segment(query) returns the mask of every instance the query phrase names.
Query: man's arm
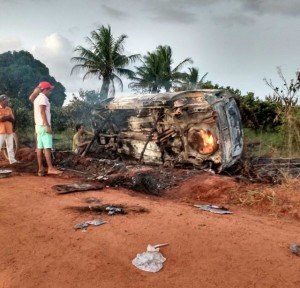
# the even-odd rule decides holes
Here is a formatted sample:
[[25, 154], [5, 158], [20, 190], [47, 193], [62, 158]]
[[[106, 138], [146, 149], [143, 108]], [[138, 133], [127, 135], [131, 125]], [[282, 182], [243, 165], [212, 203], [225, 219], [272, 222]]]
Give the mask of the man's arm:
[[14, 118], [13, 117], [9, 115], [10, 116], [4, 116], [0, 118], [0, 122], [4, 122], [8, 121], [12, 123], [14, 123]]
[[0, 122], [4, 122], [8, 121], [12, 123], [14, 123], [15, 120], [14, 115], [11, 109], [12, 108], [7, 107], [8, 110], [9, 108], [9, 111], [10, 115], [5, 115], [7, 116], [0, 117]]
[[79, 147], [83, 147], [87, 145], [90, 141], [85, 141], [81, 142], [78, 144], [76, 145]]
[[80, 141], [80, 137], [79, 134], [75, 134], [77, 135], [74, 135], [73, 139], [74, 145], [78, 148], [80, 148], [85, 146], [91, 141]]
[[46, 129], [47, 133], [52, 134], [52, 130], [49, 123], [48, 122], [46, 114], [46, 107], [47, 106], [43, 105], [38, 106], [40, 107], [40, 111], [42, 119], [43, 119], [43, 123], [46, 127]]
[[86, 134], [92, 136], [94, 136], [94, 133], [89, 131], [86, 131], [85, 129]]
[[29, 100], [33, 103], [34, 101], [37, 97], [41, 91], [42, 90], [38, 87], [36, 87], [33, 91], [29, 97]]

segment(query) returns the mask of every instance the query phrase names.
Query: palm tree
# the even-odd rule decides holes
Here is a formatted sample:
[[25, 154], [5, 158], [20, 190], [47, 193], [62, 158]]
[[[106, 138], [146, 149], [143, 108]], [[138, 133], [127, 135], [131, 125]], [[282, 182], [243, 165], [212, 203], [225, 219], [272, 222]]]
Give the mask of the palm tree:
[[170, 46], [163, 46], [159, 45], [153, 53], [149, 52], [143, 57], [142, 66], [138, 67], [135, 67], [137, 71], [130, 79], [134, 81], [129, 84], [129, 87], [133, 89], [145, 91], [152, 93], [157, 93], [163, 88], [168, 92], [172, 87], [174, 83], [180, 82], [180, 80], [183, 80], [184, 74], [179, 71], [187, 64], [193, 62], [191, 58], [186, 58], [174, 68], [172, 68], [173, 61], [172, 56], [172, 50]]
[[183, 89], [186, 90], [193, 90], [198, 88], [202, 88], [202, 85], [204, 80], [208, 73], [208, 72], [203, 75], [199, 81], [198, 77], [199, 79], [199, 71], [197, 68], [193, 67], [192, 68], [188, 68], [189, 72], [190, 73], [184, 73], [184, 79], [182, 83], [180, 84]]
[[135, 67], [137, 71], [130, 79], [134, 81], [129, 84], [129, 87], [135, 90], [143, 92], [155, 93], [159, 92], [162, 87], [161, 75], [160, 75], [163, 70], [161, 64], [157, 55], [153, 53], [147, 52], [147, 54], [142, 62], [143, 65], [139, 67]]
[[91, 37], [86, 37], [86, 40], [89, 45], [89, 49], [82, 46], [77, 46], [74, 51], [76, 53], [80, 56], [72, 57], [71, 61], [77, 64], [71, 69], [71, 74], [76, 71], [87, 71], [83, 77], [83, 81], [89, 76], [97, 76], [99, 80], [102, 80], [102, 84], [100, 92], [100, 99], [107, 99], [109, 92], [113, 97], [115, 93], [115, 81], [123, 91], [123, 83], [120, 77], [122, 76], [133, 77], [134, 71], [124, 68], [130, 63], [140, 59], [140, 55], [136, 54], [128, 56], [124, 55], [124, 42], [127, 36], [123, 34], [116, 39], [113, 37], [110, 26], [106, 27], [102, 26], [91, 32]]

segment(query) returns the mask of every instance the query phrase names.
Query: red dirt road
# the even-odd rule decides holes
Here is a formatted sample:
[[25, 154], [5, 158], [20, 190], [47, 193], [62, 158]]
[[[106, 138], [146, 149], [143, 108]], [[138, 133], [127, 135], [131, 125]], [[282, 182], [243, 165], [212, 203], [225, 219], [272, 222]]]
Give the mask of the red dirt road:
[[[107, 188], [103, 190], [57, 195], [51, 187], [56, 184], [70, 183], [75, 180], [57, 176], [36, 177], [32, 174], [14, 172], [10, 177], [0, 179], [0, 288], [27, 287], [148, 287], [229, 287], [300, 287], [300, 258], [289, 251], [289, 244], [300, 243], [300, 220], [292, 217], [276, 217], [269, 211], [264, 214], [262, 210], [245, 208], [235, 205], [225, 205], [234, 213], [230, 215], [219, 215], [199, 210], [191, 205], [204, 203], [200, 195], [211, 194], [216, 191], [223, 196], [237, 185], [230, 178], [205, 174], [196, 176], [170, 191], [163, 197], [148, 196], [121, 188]], [[92, 197], [99, 199], [101, 204], [107, 203], [147, 208], [149, 213], [132, 213], [116, 216], [83, 214], [65, 208], [72, 206], [87, 206], [86, 199]], [[145, 251], [148, 244], [156, 245], [160, 243], [170, 244], [160, 249], [166, 260], [163, 269], [157, 273], [144, 272], [136, 268], [131, 262], [137, 254]], [[100, 226], [89, 226], [86, 231], [76, 230], [72, 227], [77, 223], [100, 218], [109, 222]], [[293, 191], [294, 195], [299, 196], [300, 191]]]

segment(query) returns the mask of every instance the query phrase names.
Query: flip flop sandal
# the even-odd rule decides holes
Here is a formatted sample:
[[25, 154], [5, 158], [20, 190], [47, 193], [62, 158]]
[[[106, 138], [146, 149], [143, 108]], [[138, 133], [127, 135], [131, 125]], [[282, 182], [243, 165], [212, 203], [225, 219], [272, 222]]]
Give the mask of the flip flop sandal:
[[59, 175], [63, 173], [64, 172], [56, 169], [51, 171], [52, 170], [49, 171], [48, 169], [48, 174], [51, 175]]
[[43, 171], [38, 171], [38, 176], [45, 176], [45, 172]]

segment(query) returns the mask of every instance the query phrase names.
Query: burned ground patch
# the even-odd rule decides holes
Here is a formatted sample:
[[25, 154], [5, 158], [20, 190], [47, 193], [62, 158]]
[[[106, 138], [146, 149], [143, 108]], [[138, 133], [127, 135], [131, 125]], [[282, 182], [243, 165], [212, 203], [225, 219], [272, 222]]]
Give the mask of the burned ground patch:
[[159, 196], [166, 187], [170, 185], [170, 183], [166, 183], [166, 181], [163, 181], [162, 177], [153, 171], [151, 172], [137, 172], [131, 177], [120, 175], [114, 177], [108, 181], [110, 187], [122, 187], [130, 189], [137, 192], [141, 192], [147, 194]]
[[63, 194], [77, 192], [95, 190], [100, 190], [104, 188], [105, 187], [105, 183], [100, 183], [94, 182], [90, 183], [84, 182], [72, 182], [74, 183], [60, 184], [52, 186], [52, 189], [55, 190], [57, 194]]
[[148, 209], [140, 206], [129, 206], [122, 204], [102, 204], [100, 205], [76, 206], [67, 207], [64, 209], [67, 209], [81, 214], [96, 215], [111, 215], [109, 216], [118, 215], [137, 214], [148, 213], [149, 211]]

